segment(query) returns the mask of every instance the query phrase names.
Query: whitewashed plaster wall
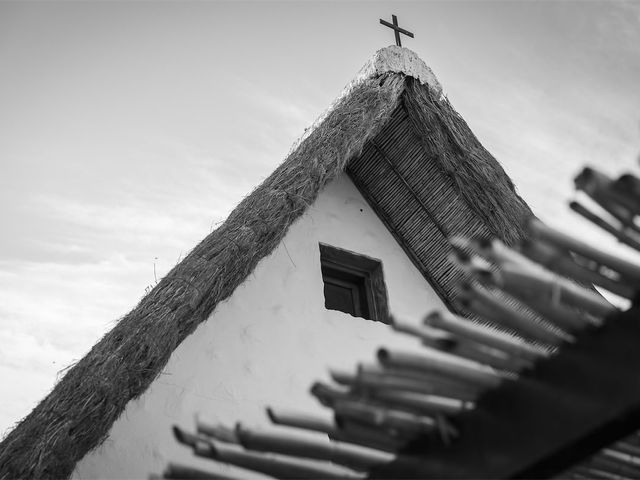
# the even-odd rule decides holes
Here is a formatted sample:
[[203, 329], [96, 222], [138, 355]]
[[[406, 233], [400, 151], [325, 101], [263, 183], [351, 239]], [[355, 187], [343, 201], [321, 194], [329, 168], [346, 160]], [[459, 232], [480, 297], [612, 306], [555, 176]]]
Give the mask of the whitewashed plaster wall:
[[443, 308], [442, 303], [347, 177], [343, 175], [325, 188], [315, 203], [290, 229], [281, 245], [269, 256], [261, 261], [255, 270], [227, 301], [220, 304], [206, 321], [174, 351], [163, 372], [140, 398], [130, 402], [121, 416], [113, 425], [107, 440], [78, 463], [72, 478], [145, 478], [151, 473], [160, 473], [169, 461], [184, 462], [201, 467], [212, 467], [211, 462], [195, 459], [188, 449], [177, 444], [170, 431], [174, 423], [193, 430], [195, 413], [212, 422], [220, 421], [231, 425], [240, 420], [248, 426], [268, 426], [263, 407], [270, 405], [327, 414], [307, 391], [314, 380], [327, 379], [327, 367], [332, 366], [353, 370], [357, 361], [373, 361], [376, 348], [382, 345], [416, 346], [413, 339], [391, 334], [387, 325], [325, 309], [318, 246], [321, 242], [376, 258], [382, 261], [391, 312], [401, 318], [418, 321], [425, 313], [435, 308]]

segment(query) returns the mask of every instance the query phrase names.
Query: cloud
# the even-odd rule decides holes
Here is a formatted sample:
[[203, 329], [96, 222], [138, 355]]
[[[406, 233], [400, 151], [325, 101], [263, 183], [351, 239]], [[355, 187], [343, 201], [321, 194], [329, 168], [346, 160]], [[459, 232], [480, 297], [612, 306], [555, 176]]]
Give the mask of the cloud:
[[4, 382], [20, 379], [15, 395], [5, 396], [0, 422], [0, 432], [6, 430], [19, 418], [27, 414], [54, 384], [59, 371], [81, 357], [123, 315], [133, 307], [149, 287], [224, 219], [235, 205], [282, 160], [293, 140], [302, 134], [314, 115], [304, 103], [269, 93], [258, 84], [247, 84], [243, 90], [250, 113], [242, 120], [247, 127], [236, 130], [235, 138], [226, 138], [215, 151], [178, 136], [147, 136], [108, 154], [113, 155], [120, 169], [119, 176], [106, 176], [108, 184], [96, 183], [93, 196], [62, 188], [24, 191], [11, 237], [20, 241], [5, 240], [0, 258], [0, 343], [6, 346], [0, 353], [0, 371]]
[[151, 286], [223, 219], [248, 190], [242, 181], [233, 181], [242, 165], [220, 165], [215, 156], [173, 140], [164, 140], [148, 150], [142, 149], [137, 153], [155, 158], [155, 170], [148, 172], [133, 166], [125, 177], [113, 179], [108, 197], [96, 196], [92, 198], [76, 197], [58, 192], [39, 192], [24, 197], [24, 222], [33, 221], [35, 234], [0, 259], [0, 343], [5, 346], [0, 353], [0, 370], [3, 380], [20, 377], [38, 387], [22, 388], [14, 395], [5, 395], [0, 423], [0, 432], [6, 430], [18, 418], [25, 415], [54, 384], [58, 371], [84, 355], [94, 343], [140, 300], [146, 289]]
[[636, 58], [638, 45], [640, 38], [640, 3], [632, 0], [623, 1], [609, 2], [602, 5], [603, 9], [602, 15], [596, 18], [595, 22], [597, 35], [600, 42], [600, 46], [604, 49], [610, 48], [612, 44], [618, 49], [622, 48], [629, 53], [633, 53]]
[[28, 262], [21, 261], [3, 262], [0, 266], [0, 343], [4, 346], [0, 352], [0, 369], [5, 383], [12, 379], [20, 379], [19, 385], [12, 389], [16, 394], [5, 395], [0, 420], [0, 432], [9, 427], [11, 423], [28, 412], [54, 384], [57, 372], [82, 356], [103, 333], [142, 296], [145, 282], [151, 282], [151, 271], [143, 272], [143, 265], [130, 262], [122, 256], [115, 256], [96, 262], [78, 264], [74, 263]]

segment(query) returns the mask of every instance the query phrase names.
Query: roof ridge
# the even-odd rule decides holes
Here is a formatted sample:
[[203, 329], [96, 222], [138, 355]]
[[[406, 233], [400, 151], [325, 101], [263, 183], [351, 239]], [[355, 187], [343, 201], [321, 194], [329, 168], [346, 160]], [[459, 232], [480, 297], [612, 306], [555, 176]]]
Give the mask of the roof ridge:
[[344, 87], [342, 91], [316, 119], [293, 144], [288, 153], [290, 154], [297, 149], [300, 145], [325, 119], [334, 109], [358, 87], [372, 79], [378, 78], [388, 74], [402, 74], [408, 77], [413, 77], [423, 85], [427, 86], [431, 95], [438, 100], [444, 100], [443, 88], [435, 75], [428, 65], [412, 50], [394, 45], [377, 50], [374, 54], [362, 67], [348, 84]]

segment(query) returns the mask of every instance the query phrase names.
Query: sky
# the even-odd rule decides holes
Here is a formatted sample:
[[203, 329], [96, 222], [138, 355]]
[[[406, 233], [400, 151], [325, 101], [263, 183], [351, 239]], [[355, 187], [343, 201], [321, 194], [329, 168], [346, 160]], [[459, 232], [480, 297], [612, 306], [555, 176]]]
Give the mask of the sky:
[[629, 171], [637, 174], [640, 138], [640, 2], [373, 1], [361, 2], [73, 1], [4, 1], [0, 1], [0, 308], [0, 384], [5, 385], [0, 412], [0, 435], [10, 429], [48, 393], [66, 368], [84, 355], [178, 260], [226, 218], [231, 209], [280, 163], [296, 140], [328, 106], [375, 51], [393, 43], [393, 32], [378, 23], [396, 13], [401, 26], [416, 34], [402, 41], [433, 69], [450, 101], [489, 151], [499, 160], [537, 216], [550, 224], [613, 249], [614, 243], [571, 214], [565, 204], [573, 197], [572, 178], [586, 164], [613, 175]]

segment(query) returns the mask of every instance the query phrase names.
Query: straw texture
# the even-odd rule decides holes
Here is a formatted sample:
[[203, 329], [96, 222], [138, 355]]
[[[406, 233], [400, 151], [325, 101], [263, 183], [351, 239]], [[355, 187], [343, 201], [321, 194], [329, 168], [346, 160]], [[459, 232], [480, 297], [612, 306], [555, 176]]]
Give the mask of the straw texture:
[[105, 439], [111, 426], [130, 400], [142, 394], [164, 367], [173, 351], [213, 310], [217, 304], [230, 296], [236, 287], [244, 281], [260, 260], [271, 252], [284, 237], [289, 227], [313, 202], [322, 188], [342, 170], [350, 158], [359, 154], [365, 142], [375, 134], [398, 105], [405, 83], [402, 75], [394, 74], [384, 78], [368, 80], [352, 91], [274, 172], [270, 177], [239, 204], [222, 226], [208, 236], [148, 294], [145, 298], [93, 347], [87, 355], [71, 368], [53, 390], [0, 444], [0, 478], [64, 478], [69, 476], [80, 459]]
[[419, 137], [427, 153], [435, 160], [454, 183], [457, 191], [493, 234], [510, 245], [525, 237], [525, 223], [533, 215], [529, 207], [516, 192], [514, 184], [497, 161], [481, 144], [467, 124], [446, 99], [436, 100], [418, 83], [409, 78], [404, 100], [414, 131]]
[[[208, 318], [218, 303], [228, 298], [253, 270], [261, 259], [270, 254], [283, 238], [291, 224], [305, 212], [326, 184], [343, 171], [383, 129], [398, 109], [405, 108], [425, 150], [439, 160], [437, 167], [448, 175], [467, 205], [487, 226], [488, 231], [511, 243], [522, 236], [522, 221], [532, 213], [516, 194], [512, 184], [496, 161], [479, 143], [464, 122], [446, 101], [442, 101], [425, 86], [400, 73], [389, 73], [360, 82], [342, 97], [269, 178], [239, 204], [222, 226], [208, 236], [75, 365], [71, 368], [53, 390], [0, 444], [0, 479], [21, 478], [65, 478], [71, 474], [76, 464], [87, 452], [101, 443], [129, 401], [141, 395], [162, 370], [174, 349], [202, 322]], [[416, 263], [426, 277], [429, 273], [422, 264]], [[443, 276], [436, 276], [436, 281], [449, 281]], [[450, 284], [443, 292], [452, 291]]]

